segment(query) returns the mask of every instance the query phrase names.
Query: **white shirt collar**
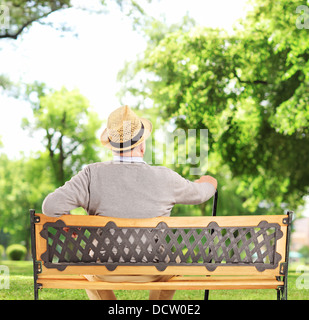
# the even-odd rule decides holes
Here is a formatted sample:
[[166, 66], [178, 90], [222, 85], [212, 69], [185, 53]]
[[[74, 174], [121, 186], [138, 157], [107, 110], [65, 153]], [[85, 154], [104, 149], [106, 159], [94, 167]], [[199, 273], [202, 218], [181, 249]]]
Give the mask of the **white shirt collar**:
[[128, 157], [118, 156], [114, 155], [113, 158], [114, 161], [127, 162], [137, 162], [146, 163], [143, 159], [142, 157]]

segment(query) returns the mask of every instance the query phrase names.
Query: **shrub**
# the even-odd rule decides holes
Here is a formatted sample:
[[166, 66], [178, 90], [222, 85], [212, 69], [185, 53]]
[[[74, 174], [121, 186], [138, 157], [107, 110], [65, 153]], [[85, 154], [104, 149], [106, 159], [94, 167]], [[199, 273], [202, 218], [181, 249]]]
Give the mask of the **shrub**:
[[11, 260], [22, 260], [25, 258], [27, 251], [26, 247], [22, 246], [24, 245], [16, 244], [14, 244], [7, 247], [6, 252], [7, 257]]

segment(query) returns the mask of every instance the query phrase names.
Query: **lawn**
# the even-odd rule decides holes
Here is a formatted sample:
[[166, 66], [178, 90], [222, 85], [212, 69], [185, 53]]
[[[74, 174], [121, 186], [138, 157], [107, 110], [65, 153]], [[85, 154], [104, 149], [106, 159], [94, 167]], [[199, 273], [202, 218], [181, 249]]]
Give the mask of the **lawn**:
[[[0, 300], [33, 300], [33, 278], [32, 261], [1, 261], [0, 265], [4, 265], [9, 267], [10, 275], [10, 289], [0, 289]], [[276, 290], [217, 290], [210, 292], [209, 300], [276, 300]], [[39, 300], [87, 300], [88, 298], [84, 290], [45, 289], [44, 289], [39, 292]], [[300, 274], [295, 272], [295, 267], [291, 266], [288, 281], [288, 300], [309, 300], [309, 289], [296, 289], [296, 281]], [[148, 300], [148, 292], [139, 290], [133, 291], [120, 290], [114, 292], [119, 300]], [[178, 290], [175, 295], [174, 300], [202, 300], [204, 297], [204, 292], [200, 290], [186, 291], [188, 290]]]

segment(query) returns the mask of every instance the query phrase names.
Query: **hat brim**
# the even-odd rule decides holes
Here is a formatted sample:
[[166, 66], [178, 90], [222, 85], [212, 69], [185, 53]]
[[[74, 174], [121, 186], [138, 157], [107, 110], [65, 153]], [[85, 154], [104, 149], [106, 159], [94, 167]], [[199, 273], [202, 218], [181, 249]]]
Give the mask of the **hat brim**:
[[123, 148], [119, 148], [111, 145], [109, 139], [107, 131], [107, 128], [103, 131], [100, 137], [100, 140], [103, 146], [108, 148], [112, 150], [119, 151], [131, 150], [133, 148], [137, 146], [147, 139], [150, 135], [152, 131], [152, 124], [149, 120], [144, 118], [140, 118], [140, 119], [144, 126], [144, 132], [142, 137], [137, 142], [133, 144], [128, 147]]

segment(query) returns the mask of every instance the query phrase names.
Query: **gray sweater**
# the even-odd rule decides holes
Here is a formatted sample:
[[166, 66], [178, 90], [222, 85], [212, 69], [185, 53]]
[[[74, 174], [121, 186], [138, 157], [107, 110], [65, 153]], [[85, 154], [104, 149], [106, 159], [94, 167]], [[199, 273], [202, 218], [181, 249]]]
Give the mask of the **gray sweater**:
[[96, 163], [88, 165], [63, 186], [57, 189], [45, 198], [42, 209], [44, 214], [50, 216], [59, 216], [65, 214], [70, 214], [70, 210], [79, 207], [83, 207], [89, 215], [99, 215], [124, 218], [149, 218], [159, 216], [169, 216], [174, 205], [177, 204], [199, 204], [204, 202], [211, 198], [215, 193], [215, 189], [213, 185], [209, 183], [195, 183], [185, 179], [171, 169], [161, 166], [151, 166], [142, 162], [123, 162], [111, 161], [107, 162]]

